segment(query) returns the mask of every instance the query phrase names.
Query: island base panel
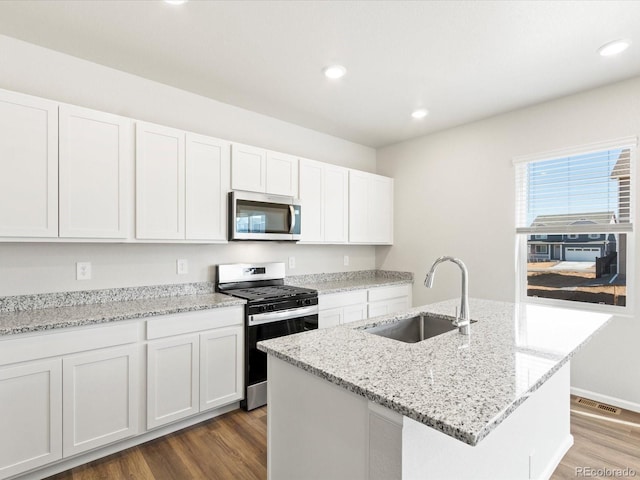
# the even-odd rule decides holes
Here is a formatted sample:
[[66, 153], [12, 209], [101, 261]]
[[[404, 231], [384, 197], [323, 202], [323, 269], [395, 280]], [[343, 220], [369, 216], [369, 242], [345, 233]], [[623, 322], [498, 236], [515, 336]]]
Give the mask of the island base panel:
[[373, 480], [380, 479], [474, 479], [541, 480], [549, 477], [573, 442], [569, 429], [569, 363], [565, 365], [477, 445], [472, 446], [418, 422], [368, 401], [364, 398], [270, 355], [268, 359], [268, 480], [300, 479]]

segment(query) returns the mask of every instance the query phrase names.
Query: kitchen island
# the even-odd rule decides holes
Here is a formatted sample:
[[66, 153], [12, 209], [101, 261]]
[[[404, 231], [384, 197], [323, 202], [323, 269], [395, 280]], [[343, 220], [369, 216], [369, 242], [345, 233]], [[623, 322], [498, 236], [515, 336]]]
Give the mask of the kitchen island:
[[401, 314], [379, 317], [343, 326], [264, 341], [258, 347], [269, 354], [268, 430], [268, 469], [270, 480], [293, 478], [371, 479], [414, 478], [547, 479], [573, 442], [569, 429], [569, 361], [571, 356], [608, 322], [610, 315], [524, 304], [517, 304], [471, 299], [471, 319], [476, 320], [468, 337], [454, 330], [417, 343], [406, 343], [368, 333], [367, 328], [427, 313], [452, 316], [458, 300], [414, 308]]

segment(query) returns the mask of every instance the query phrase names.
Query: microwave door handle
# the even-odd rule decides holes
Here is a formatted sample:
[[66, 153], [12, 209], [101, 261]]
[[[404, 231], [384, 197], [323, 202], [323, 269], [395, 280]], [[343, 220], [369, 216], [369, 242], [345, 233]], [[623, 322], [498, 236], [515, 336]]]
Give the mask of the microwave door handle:
[[289, 233], [292, 235], [296, 224], [295, 215], [295, 209], [293, 205], [289, 205], [290, 220], [290, 224]]

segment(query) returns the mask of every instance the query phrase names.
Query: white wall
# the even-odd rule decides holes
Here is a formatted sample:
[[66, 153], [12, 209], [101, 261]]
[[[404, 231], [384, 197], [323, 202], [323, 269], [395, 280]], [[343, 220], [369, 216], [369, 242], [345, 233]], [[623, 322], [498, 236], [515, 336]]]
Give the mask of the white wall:
[[[443, 265], [437, 273], [433, 289], [427, 289], [420, 283], [433, 260], [440, 255], [454, 255], [464, 260], [470, 272], [470, 296], [509, 301], [515, 300], [515, 185], [512, 157], [640, 134], [640, 77], [627, 81], [497, 116], [378, 150], [378, 173], [395, 177], [395, 204], [394, 247], [377, 247], [377, 267], [413, 271], [416, 275], [413, 296], [415, 306], [459, 295], [460, 273], [453, 264]], [[612, 397], [609, 401], [628, 402], [640, 410], [640, 350], [637, 346], [640, 339], [640, 315], [631, 318], [615, 318], [606, 330], [576, 356], [572, 367], [572, 386]], [[639, 281], [629, 292], [640, 300]], [[636, 272], [640, 272], [640, 256], [636, 256]]]
[[[371, 172], [376, 169], [374, 149], [304, 128], [93, 63], [0, 35], [0, 49], [2, 61], [0, 88], [20, 92], [231, 140]], [[0, 296], [33, 293], [212, 280], [211, 265], [243, 261], [285, 261], [288, 256], [296, 256], [296, 268], [288, 274], [314, 273], [375, 268], [375, 247], [347, 246], [313, 246], [282, 243], [251, 243], [216, 246], [188, 245], [0, 244]], [[91, 261], [93, 265], [93, 280], [79, 282], [75, 280], [75, 261]], [[188, 258], [189, 275], [176, 276], [175, 263], [177, 258]], [[342, 257], [349, 254], [350, 267], [342, 267]]]

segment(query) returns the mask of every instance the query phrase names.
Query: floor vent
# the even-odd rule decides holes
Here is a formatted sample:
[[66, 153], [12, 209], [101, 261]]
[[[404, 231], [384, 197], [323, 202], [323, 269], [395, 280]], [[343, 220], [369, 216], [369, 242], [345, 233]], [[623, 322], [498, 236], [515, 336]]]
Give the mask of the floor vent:
[[591, 400], [579, 397], [576, 399], [576, 403], [584, 406], [618, 415], [621, 413], [621, 409], [607, 404], [601, 403]]

